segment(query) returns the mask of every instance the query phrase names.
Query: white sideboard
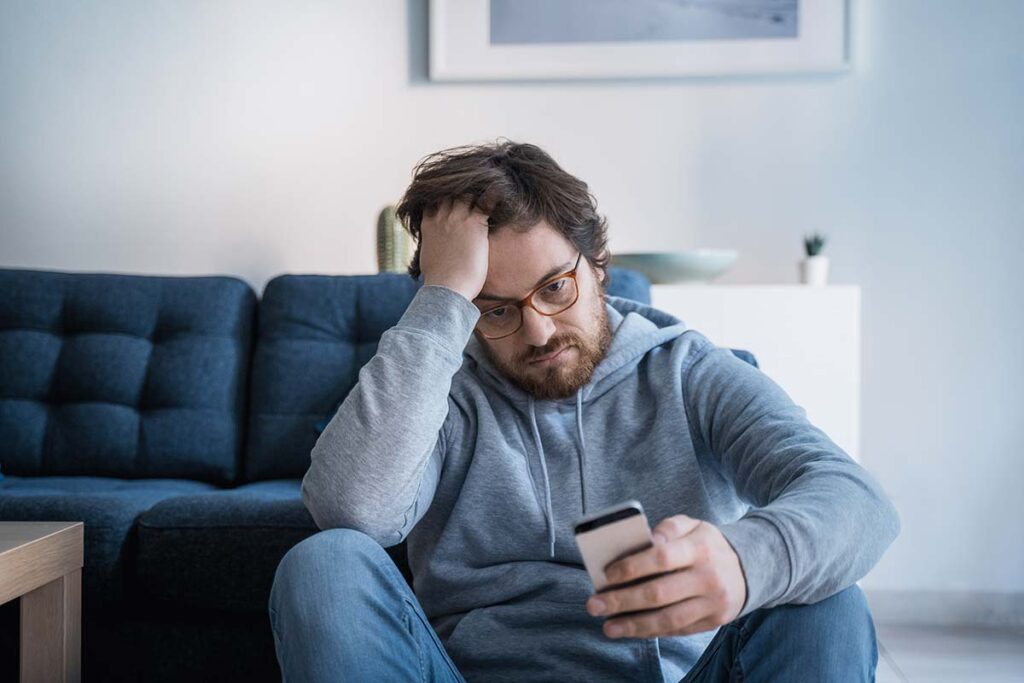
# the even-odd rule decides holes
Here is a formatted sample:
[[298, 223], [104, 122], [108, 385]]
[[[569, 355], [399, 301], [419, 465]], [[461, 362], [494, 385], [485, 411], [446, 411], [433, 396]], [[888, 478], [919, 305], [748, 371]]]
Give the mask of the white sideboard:
[[761, 369], [782, 387], [796, 403], [804, 408], [811, 423], [825, 431], [833, 441], [855, 459], [859, 461], [861, 348], [860, 337], [860, 287], [855, 285], [816, 287], [801, 285], [653, 285], [651, 291], [653, 306], [677, 317], [719, 346], [748, 350], [754, 355]]

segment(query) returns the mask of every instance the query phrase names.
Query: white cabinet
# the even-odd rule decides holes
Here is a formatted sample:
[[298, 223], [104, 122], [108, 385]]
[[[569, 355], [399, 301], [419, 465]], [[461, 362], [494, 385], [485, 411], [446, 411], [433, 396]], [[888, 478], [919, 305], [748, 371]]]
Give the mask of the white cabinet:
[[748, 350], [755, 355], [761, 369], [784, 389], [794, 401], [806, 410], [808, 418], [853, 458], [859, 460], [860, 434], [860, 287], [855, 285], [812, 287], [801, 285], [654, 285], [651, 290], [653, 306], [675, 316], [719, 346]]

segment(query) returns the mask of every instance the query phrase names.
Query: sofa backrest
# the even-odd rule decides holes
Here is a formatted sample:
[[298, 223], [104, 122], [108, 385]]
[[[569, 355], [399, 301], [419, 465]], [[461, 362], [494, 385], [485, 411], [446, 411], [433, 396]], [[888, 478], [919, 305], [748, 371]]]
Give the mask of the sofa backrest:
[[254, 290], [241, 279], [229, 277], [171, 277], [0, 269], [0, 469], [14, 475], [87, 475], [132, 478], [186, 478], [226, 484], [236, 479], [244, 432], [248, 374], [256, 301]]
[[[358, 380], [358, 370], [374, 356], [381, 334], [397, 323], [420, 285], [404, 273], [358, 276], [280, 275], [267, 283], [260, 302], [259, 323], [251, 377], [250, 417], [244, 469], [245, 480], [303, 477], [310, 464], [310, 453], [324, 425]], [[650, 283], [645, 277], [633, 271], [611, 267], [608, 294], [650, 303]]]

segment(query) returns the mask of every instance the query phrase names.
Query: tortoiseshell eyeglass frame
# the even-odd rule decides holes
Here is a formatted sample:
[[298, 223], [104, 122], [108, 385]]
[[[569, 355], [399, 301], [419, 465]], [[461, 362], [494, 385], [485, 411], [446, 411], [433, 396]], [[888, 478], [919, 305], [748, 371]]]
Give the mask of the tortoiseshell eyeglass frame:
[[[519, 309], [520, 324], [512, 331], [498, 336], [489, 336], [477, 327], [480, 332], [486, 339], [491, 340], [501, 339], [513, 335], [522, 328], [524, 318], [522, 314], [522, 309], [527, 306], [540, 314], [548, 317], [560, 314], [572, 307], [579, 299], [580, 288], [577, 279], [577, 273], [582, 256], [581, 251], [572, 270], [553, 276], [538, 286], [525, 297], [518, 301], [498, 304], [481, 311], [481, 318], [489, 312], [502, 307], [514, 306]], [[576, 294], [570, 303], [558, 311], [551, 313], [547, 313], [538, 309], [533, 303], [532, 299], [543, 288], [565, 277], [572, 278]]]

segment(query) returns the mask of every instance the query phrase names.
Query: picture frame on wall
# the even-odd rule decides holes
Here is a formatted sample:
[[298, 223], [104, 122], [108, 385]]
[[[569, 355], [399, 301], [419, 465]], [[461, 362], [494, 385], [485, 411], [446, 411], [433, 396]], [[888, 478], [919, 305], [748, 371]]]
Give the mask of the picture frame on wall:
[[850, 68], [849, 0], [429, 0], [429, 70], [432, 81], [680, 77], [843, 72]]

